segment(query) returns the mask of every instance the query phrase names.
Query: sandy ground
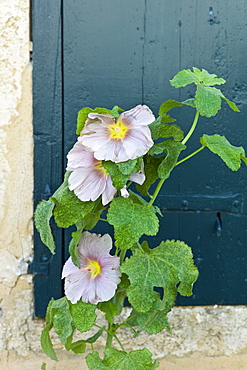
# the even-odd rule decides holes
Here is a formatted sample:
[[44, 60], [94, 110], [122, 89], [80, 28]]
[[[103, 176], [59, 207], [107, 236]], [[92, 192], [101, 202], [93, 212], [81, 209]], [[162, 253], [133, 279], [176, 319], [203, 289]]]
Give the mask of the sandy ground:
[[[247, 354], [242, 355], [233, 355], [229, 357], [222, 356], [216, 357], [203, 357], [199, 355], [194, 355], [190, 357], [179, 358], [170, 356], [160, 360], [160, 365], [159, 370], [221, 370], [228, 369], [230, 370], [247, 369]], [[34, 355], [36, 354], [31, 354], [24, 358], [20, 358], [13, 355], [1, 357], [0, 362], [0, 370], [40, 370], [43, 361], [46, 363], [46, 370], [87, 370], [86, 362], [82, 356], [61, 352], [57, 354], [60, 360], [61, 361], [57, 362], [51, 360], [42, 354]], [[51, 368], [55, 365], [55, 369]]]

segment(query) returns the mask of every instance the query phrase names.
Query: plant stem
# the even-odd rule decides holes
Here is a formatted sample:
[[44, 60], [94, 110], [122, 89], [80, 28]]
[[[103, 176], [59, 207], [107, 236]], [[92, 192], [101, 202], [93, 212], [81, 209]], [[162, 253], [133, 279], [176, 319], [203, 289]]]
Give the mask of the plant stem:
[[149, 202], [147, 206], [149, 208], [151, 207], [155, 200], [165, 180], [166, 179], [160, 179], [160, 180], [156, 188], [151, 200]]
[[120, 257], [120, 265], [122, 265], [122, 263], [125, 257], [126, 251], [127, 250], [121, 250], [119, 257]]
[[198, 153], [203, 149], [206, 147], [204, 146], [201, 147], [197, 150], [181, 160], [177, 162], [175, 166], [176, 166], [182, 163], [188, 159], [192, 157]]
[[108, 329], [107, 334], [106, 347], [104, 348], [110, 348], [112, 346], [112, 342], [113, 336], [111, 332], [111, 325], [112, 324], [108, 323]]
[[199, 117], [199, 113], [196, 109], [196, 111], [195, 115], [194, 120], [190, 129], [185, 138], [182, 140], [182, 144], [185, 144], [191, 136], [193, 133], [197, 124]]
[[103, 221], [108, 222], [108, 220], [101, 218], [99, 218], [99, 221]]
[[122, 344], [118, 338], [116, 334], [115, 333], [114, 337], [117, 341], [123, 351], [125, 351], [125, 350]]

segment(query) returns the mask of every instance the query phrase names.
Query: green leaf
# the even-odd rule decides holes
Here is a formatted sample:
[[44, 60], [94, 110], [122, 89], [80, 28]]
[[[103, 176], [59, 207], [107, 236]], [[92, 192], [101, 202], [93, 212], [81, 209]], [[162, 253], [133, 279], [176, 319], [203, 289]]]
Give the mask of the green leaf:
[[87, 118], [89, 113], [93, 112], [93, 109], [89, 108], [90, 107], [86, 107], [82, 109], [78, 112], [77, 119], [77, 125], [76, 134], [79, 135], [83, 128], [85, 124], [85, 122]]
[[106, 320], [110, 323], [114, 323], [114, 316], [118, 315], [118, 308], [116, 304], [111, 301], [106, 301], [108, 302], [101, 302], [98, 304], [98, 308], [107, 315], [105, 315]]
[[88, 107], [86, 107], [82, 109], [78, 112], [77, 121], [77, 125], [76, 134], [79, 135], [84, 127], [86, 121], [89, 113], [109, 114], [115, 116], [113, 117], [118, 117], [119, 115], [118, 111], [119, 112], [123, 111], [122, 109], [116, 106], [114, 106], [112, 110], [110, 110], [106, 108], [102, 108], [98, 107], [94, 109], [92, 109]]
[[54, 310], [52, 308], [53, 303], [55, 302], [54, 298], [50, 298], [52, 299], [50, 300], [46, 309], [46, 324], [52, 324], [53, 322]]
[[188, 99], [184, 101], [183, 102], [184, 105], [187, 105], [191, 107], [196, 108], [195, 99], [193, 98], [189, 99]]
[[149, 125], [150, 131], [151, 129], [152, 139], [156, 140], [160, 138], [164, 138], [173, 137], [175, 141], [180, 141], [184, 138], [184, 134], [180, 127], [176, 125], [171, 125], [167, 124], [175, 121], [175, 119], [171, 118], [167, 113], [169, 110], [175, 107], [181, 107], [185, 104], [175, 101], [176, 100], [169, 100], [161, 104], [159, 111], [159, 117], [153, 122]]
[[208, 117], [215, 116], [217, 113], [221, 108], [221, 92], [220, 90], [213, 87], [208, 87], [200, 84], [197, 86], [195, 105], [196, 103], [196, 109], [199, 111], [200, 115]]
[[162, 311], [154, 310], [149, 311], [146, 313], [140, 313], [134, 310], [133, 309], [130, 315], [130, 316], [135, 315], [134, 321], [128, 320], [128, 323], [135, 326], [139, 326], [138, 334], [143, 330], [150, 334], [156, 334], [160, 332], [165, 328], [169, 329], [170, 331], [170, 326], [166, 314], [167, 314], [166, 310]]
[[96, 305], [91, 304], [89, 303], [85, 303], [80, 300], [75, 304], [71, 304], [71, 312], [73, 320], [73, 322], [76, 328], [77, 329], [81, 332], [85, 332], [91, 329], [96, 319], [96, 313], [95, 315]]
[[152, 355], [148, 349], [144, 349], [132, 351], [128, 353], [111, 348], [105, 349], [105, 356], [103, 360], [100, 359], [98, 352], [94, 352], [87, 355], [86, 360], [88, 366], [90, 370], [101, 370], [105, 369], [118, 370], [154, 370], [159, 366], [159, 362], [156, 360], [152, 363]]
[[112, 108], [111, 113], [115, 118], [118, 118], [120, 114], [118, 113], [120, 112], [124, 112], [124, 110], [119, 107], [116, 105]]
[[190, 99], [182, 103], [193, 106], [199, 111], [200, 115], [208, 117], [215, 116], [221, 108], [221, 97], [226, 101], [230, 108], [239, 113], [239, 110], [235, 103], [229, 100], [222, 94], [221, 90], [215, 88], [210, 86], [225, 84], [223, 83], [227, 82], [222, 78], [217, 78], [216, 74], [210, 74], [205, 70], [203, 68], [201, 72], [198, 68], [193, 68], [193, 73], [190, 69], [181, 71], [170, 81], [171, 85], [177, 88], [187, 86], [188, 84], [195, 83], [197, 88], [195, 99]]
[[112, 181], [114, 187], [119, 190], [123, 188], [128, 180], [130, 176], [131, 175], [126, 175], [121, 172], [119, 167], [116, 163], [109, 161], [102, 161], [102, 165], [107, 171], [110, 174]]
[[102, 205], [101, 198], [100, 198], [95, 201], [95, 205], [92, 211], [85, 216], [82, 220], [82, 227], [87, 230], [90, 230], [94, 228], [98, 222], [100, 218], [102, 212], [104, 211], [105, 207]]
[[221, 99], [223, 98], [227, 103], [231, 109], [237, 112], [239, 112], [239, 110], [235, 103], [226, 98], [222, 93], [221, 90], [217, 89], [213, 87], [209, 87], [198, 84], [196, 94], [195, 105], [200, 114], [207, 117], [215, 116], [217, 113], [221, 108]]
[[149, 127], [151, 131], [152, 139], [156, 140], [160, 138], [166, 138], [173, 137], [175, 141], [180, 141], [184, 138], [184, 134], [180, 127], [174, 124], [170, 125], [166, 123], [159, 116], [159, 118], [149, 125]]
[[175, 101], [170, 99], [171, 100], [168, 100], [162, 103], [159, 109], [158, 115], [162, 117], [162, 116], [166, 115], [166, 113], [170, 110], [175, 107], [182, 107], [184, 104], [180, 102]]
[[54, 254], [55, 246], [54, 240], [53, 237], [50, 226], [50, 220], [53, 214], [54, 204], [52, 201], [48, 200], [49, 201], [42, 200], [38, 205], [36, 208], [34, 215], [35, 225], [37, 229], [40, 234], [40, 237], [42, 241], [50, 250], [52, 254]]
[[187, 86], [189, 84], [198, 82], [198, 81], [194, 73], [189, 69], [185, 70], [183, 70], [177, 73], [170, 82], [171, 86], [178, 88]]
[[52, 326], [52, 324], [49, 324], [45, 326], [41, 333], [41, 346], [45, 354], [53, 360], [58, 361], [55, 351], [54, 351], [52, 343], [50, 338], [49, 331], [51, 330]]
[[127, 162], [116, 163], [109, 161], [102, 161], [103, 166], [107, 171], [110, 174], [112, 181], [114, 187], [119, 190], [123, 188], [130, 177], [132, 173], [136, 173], [141, 169], [142, 159], [143, 158], [137, 158], [137, 159], [126, 161]]
[[210, 74], [205, 70], [203, 68], [201, 72], [198, 68], [193, 68], [193, 73], [190, 69], [184, 70], [183, 70], [177, 73], [170, 82], [172, 86], [177, 88], [184, 87], [192, 83], [194, 83], [198, 84], [202, 83], [206, 86], [211, 86], [223, 84], [227, 81], [221, 78], [216, 78], [218, 77], [214, 74]]
[[145, 155], [144, 158], [144, 164], [145, 180], [143, 184], [142, 185], [136, 184], [136, 188], [138, 192], [139, 192], [145, 196], [150, 196], [149, 191], [150, 186], [159, 178], [158, 172], [158, 168], [162, 161], [164, 157], [153, 157], [149, 155]]
[[140, 157], [138, 158], [133, 160], [129, 160], [125, 162], [116, 163], [120, 171], [123, 175], [129, 175], [129, 176], [134, 173], [138, 172], [141, 168], [142, 161], [142, 157]]
[[225, 163], [232, 171], [236, 171], [240, 168], [241, 164], [241, 159], [245, 160], [244, 159], [245, 155], [245, 151], [243, 147], [236, 147], [230, 144], [228, 140], [223, 136], [221, 136], [217, 134], [211, 136], [209, 135], [204, 134], [200, 139], [201, 144], [204, 146], [208, 147], [209, 150], [215, 154], [217, 154]]
[[86, 339], [86, 342], [91, 344], [96, 342], [98, 338], [102, 335], [103, 331], [101, 328], [100, 330], [99, 330], [92, 336]]
[[169, 177], [172, 170], [175, 166], [177, 162], [177, 160], [182, 150], [186, 149], [186, 146], [180, 142], [178, 142], [171, 140], [167, 140], [163, 143], [163, 149], [167, 154], [165, 158], [162, 161], [158, 168], [158, 174], [159, 178], [163, 179], [167, 179]]
[[68, 337], [70, 337], [73, 331], [72, 322], [72, 318], [69, 309], [69, 304], [66, 297], [57, 300], [53, 302], [52, 307], [53, 310], [54, 308], [54, 312], [53, 323], [54, 329], [58, 335], [60, 340], [63, 344], [66, 344]]
[[162, 287], [164, 291], [163, 303], [168, 307], [173, 304], [178, 291], [182, 295], [188, 296], [192, 294], [192, 287], [198, 276], [198, 271], [196, 267], [193, 263], [191, 249], [184, 242], [168, 240], [162, 243], [157, 247], [151, 250], [149, 254], [143, 253], [140, 249], [136, 249], [131, 257], [126, 259], [121, 266], [121, 271], [127, 274], [131, 283], [127, 291], [127, 295], [130, 302], [134, 309], [144, 313], [150, 310], [156, 300], [156, 294], [153, 289], [155, 287]]
[[79, 340], [71, 344], [71, 348], [70, 348], [73, 352], [77, 354], [80, 353], [85, 353], [86, 347], [86, 341], [84, 340]]
[[140, 237], [144, 234], [153, 236], [157, 234], [159, 225], [159, 221], [157, 217], [151, 209], [145, 206], [138, 204], [134, 203], [130, 198], [123, 198], [119, 197], [114, 199], [111, 203], [107, 216], [107, 219], [110, 224], [114, 226], [114, 234], [116, 241], [116, 246], [122, 249], [127, 249], [132, 248], [133, 244], [137, 243]]
[[72, 261], [79, 269], [80, 267], [80, 265], [78, 257], [78, 248], [77, 248], [82, 232], [83, 227], [81, 222], [79, 222], [76, 224], [77, 230], [78, 231], [72, 232], [72, 238], [69, 244], [69, 253], [72, 259]]
[[[129, 191], [129, 195], [130, 199], [132, 199], [134, 203], [140, 204], [146, 206], [148, 206], [148, 202], [139, 195], [134, 192], [130, 190]], [[154, 213], [158, 213], [162, 218], [163, 216], [161, 210], [156, 206], [151, 206], [150, 208]]]
[[221, 93], [221, 97], [226, 101], [229, 106], [233, 111], [240, 112], [240, 111], [234, 102], [232, 102], [228, 99]]
[[201, 69], [203, 70], [201, 71], [197, 68], [193, 67], [193, 70], [194, 74], [197, 78], [198, 82], [202, 83], [206, 86], [211, 86], [225, 84], [226, 81], [222, 78], [217, 78], [217, 75], [208, 73], [205, 69]]
[[84, 202], [79, 199], [74, 193], [74, 192], [69, 190], [68, 185], [68, 179], [70, 175], [70, 172], [66, 172], [64, 182], [57, 190], [50, 199], [56, 204], [54, 211], [54, 218], [56, 223], [59, 227], [66, 228], [76, 223], [81, 220], [89, 213], [93, 210], [95, 206], [95, 202], [89, 201]]

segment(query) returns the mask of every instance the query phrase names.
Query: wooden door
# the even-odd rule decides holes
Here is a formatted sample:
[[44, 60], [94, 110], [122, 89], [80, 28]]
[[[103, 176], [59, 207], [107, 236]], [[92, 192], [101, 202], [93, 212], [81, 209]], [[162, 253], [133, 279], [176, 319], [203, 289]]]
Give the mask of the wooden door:
[[[116, 104], [126, 110], [138, 104], [146, 104], [157, 114], [160, 104], [167, 99], [184, 100], [193, 95], [193, 87], [176, 90], [170, 86], [169, 81], [179, 70], [194, 67], [203, 68], [228, 80], [222, 90], [226, 96], [237, 104], [241, 113], [231, 112], [225, 103], [217, 116], [211, 119], [201, 118], [194, 136], [189, 143], [191, 151], [200, 147], [199, 138], [204, 133], [211, 134], [218, 133], [224, 135], [236, 146], [243, 145], [247, 149], [246, 127], [247, 99], [246, 87], [247, 75], [246, 63], [247, 47], [245, 40], [247, 20], [247, 6], [244, 1], [202, 0], [179, 0], [172, 2], [165, 0], [83, 0], [62, 1], [55, 0], [44, 3], [36, 0], [33, 5], [34, 71], [34, 117], [36, 158], [35, 173], [36, 185], [35, 198], [38, 203], [42, 194], [54, 191], [61, 181], [66, 162], [66, 154], [76, 140], [75, 131], [77, 111], [86, 106], [111, 108]], [[192, 247], [200, 277], [194, 288], [194, 294], [191, 298], [179, 297], [177, 303], [183, 305], [228, 304], [246, 304], [247, 266], [246, 180], [247, 176], [246, 168], [242, 168], [238, 173], [231, 172], [218, 157], [205, 150], [196, 157], [176, 168], [166, 182], [157, 202], [163, 213], [160, 232], [152, 241], [154, 247], [163, 239], [181, 239]], [[62, 286], [57, 277], [66, 257], [68, 234], [55, 230], [60, 249], [52, 261], [45, 248], [36, 238], [35, 260], [41, 263], [38, 268], [51, 263], [57, 265], [56, 270], [50, 265], [52, 279], [49, 274], [35, 276], [36, 291], [44, 290], [46, 297], [42, 298], [43, 306], [36, 314], [42, 317], [44, 306], [51, 296], [62, 295]], [[194, 113], [191, 108], [175, 109], [171, 113], [185, 132], [189, 129]], [[37, 307], [41, 307], [41, 299], [36, 298]], [[223, 225], [219, 229], [219, 219]], [[48, 281], [55, 281], [51, 286]]]

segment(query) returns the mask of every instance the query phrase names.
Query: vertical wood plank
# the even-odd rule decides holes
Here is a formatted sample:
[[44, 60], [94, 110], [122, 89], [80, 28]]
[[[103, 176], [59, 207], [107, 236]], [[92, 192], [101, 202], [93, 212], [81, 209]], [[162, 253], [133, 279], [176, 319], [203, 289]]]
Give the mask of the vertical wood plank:
[[86, 106], [94, 107], [99, 106], [111, 108], [116, 104], [127, 110], [140, 103], [142, 99], [142, 75], [144, 28], [144, 0], [115, 0], [105, 0], [101, 2], [94, 0], [75, 0], [64, 3], [64, 85], [65, 107], [65, 146], [67, 151], [75, 141], [74, 129], [76, 121], [77, 111]]
[[[34, 143], [35, 147], [34, 156], [34, 174], [35, 180], [34, 203], [35, 207], [42, 198], [48, 199], [51, 194], [43, 194], [45, 193], [54, 192], [61, 182], [63, 177], [62, 160], [63, 147], [62, 146], [63, 129], [62, 118], [62, 91], [61, 58], [61, 0], [52, 0], [44, 2], [39, 0], [34, 0], [32, 9], [33, 13], [33, 42], [34, 46], [33, 55], [33, 100], [34, 122]], [[34, 275], [34, 281], [35, 303], [35, 315], [41, 317], [45, 316], [46, 308], [47, 304], [51, 297], [57, 298], [61, 296], [62, 292], [62, 284], [60, 274], [62, 263], [62, 234], [61, 230], [54, 229], [54, 235], [57, 246], [56, 255], [52, 257], [47, 247], [43, 245], [38, 234], [35, 229], [34, 242], [35, 246], [34, 253], [34, 261], [39, 263], [44, 262], [50, 264], [49, 275]]]

